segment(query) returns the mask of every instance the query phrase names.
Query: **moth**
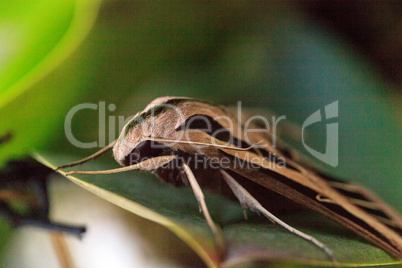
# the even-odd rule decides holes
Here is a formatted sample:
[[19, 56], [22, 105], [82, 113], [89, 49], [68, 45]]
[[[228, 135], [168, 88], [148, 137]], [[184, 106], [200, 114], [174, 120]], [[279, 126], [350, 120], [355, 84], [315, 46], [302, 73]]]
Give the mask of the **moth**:
[[315, 211], [327, 217], [344, 227], [349, 229], [397, 258], [402, 259], [402, 221], [399, 215], [370, 191], [360, 186], [342, 181], [321, 173], [304, 161], [295, 151], [269, 132], [261, 132], [246, 133], [246, 126], [240, 123], [233, 112], [221, 107], [217, 107], [206, 102], [183, 97], [162, 97], [154, 100], [141, 112], [137, 113], [124, 127], [118, 139], [89, 157], [57, 168], [72, 167], [86, 162], [99, 156], [112, 149], [116, 161], [123, 167], [111, 170], [95, 171], [71, 171], [66, 174], [109, 174], [134, 170], [142, 170], [153, 171], [160, 179], [177, 186], [185, 185], [191, 187], [206, 221], [214, 236], [217, 247], [220, 251], [222, 259], [225, 255], [225, 240], [222, 230], [211, 218], [202, 189], [207, 188], [214, 190], [221, 189], [219, 193], [236, 196], [244, 210], [248, 209], [263, 215], [273, 222], [310, 242], [321, 249], [335, 262], [335, 257], [328, 247], [313, 237], [294, 228], [279, 219], [269, 211], [270, 204], [282, 204], [271, 200], [279, 198]]

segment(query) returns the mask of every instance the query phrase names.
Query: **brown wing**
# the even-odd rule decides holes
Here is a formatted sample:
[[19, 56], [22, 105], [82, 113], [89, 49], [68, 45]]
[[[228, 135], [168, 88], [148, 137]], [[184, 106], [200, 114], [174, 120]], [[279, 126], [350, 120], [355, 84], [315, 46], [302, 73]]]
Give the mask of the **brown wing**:
[[[284, 149], [290, 151], [281, 142], [278, 148], [273, 148], [271, 141], [270, 134], [257, 133], [249, 136], [251, 142], [246, 142], [239, 128], [231, 128], [222, 120], [213, 120], [214, 116], [221, 116], [223, 112], [219, 108], [203, 103], [193, 102], [199, 113], [193, 112], [188, 116], [205, 115], [214, 127], [214, 130], [227, 128], [227, 134], [220, 137], [213, 137], [240, 147], [246, 147], [252, 144], [267, 145], [263, 148], [253, 149], [249, 151], [210, 148], [203, 151], [207, 157], [211, 157], [230, 158], [230, 164], [228, 168], [232, 173], [255, 182], [270, 190], [318, 212], [358, 234], [398, 258], [402, 259], [401, 217], [387, 205], [368, 191], [360, 187], [338, 181], [331, 178], [315, 172], [299, 162], [297, 155], [294, 151], [284, 153]], [[196, 124], [192, 126], [181, 122], [178, 130], [190, 132], [201, 128], [208, 135], [212, 135], [212, 129], [209, 133], [202, 128]], [[278, 166], [276, 162], [280, 158], [285, 159], [286, 167]], [[234, 136], [236, 139], [229, 138]]]
[[[296, 150], [281, 140], [277, 140], [277, 147], [281, 155], [291, 161], [299, 170], [305, 168], [312, 170], [324, 180], [326, 181], [328, 185], [348, 199], [348, 201], [352, 203], [396, 232], [400, 235], [402, 235], [402, 221], [400, 216], [390, 207], [370, 190], [362, 186], [344, 181], [325, 174], [317, 170], [317, 167], [306, 157], [305, 157]], [[243, 113], [242, 118], [243, 122], [256, 114], [270, 117], [273, 116], [277, 116], [273, 112], [265, 111], [262, 109], [243, 109]], [[296, 134], [301, 132], [301, 128], [298, 128], [296, 124], [282, 125], [285, 127], [279, 131], [288, 134], [288, 137], [298, 140], [300, 137]], [[317, 199], [322, 202], [333, 203], [333, 202], [324, 196], [318, 195]], [[271, 134], [262, 132], [261, 135], [265, 135], [266, 140], [272, 140]], [[234, 115], [233, 107], [228, 110]], [[257, 124], [254, 124], [254, 127], [264, 127]]]
[[[321, 173], [320, 176], [327, 181], [328, 185], [344, 196], [352, 203], [384, 224], [389, 228], [392, 229], [400, 235], [402, 235], [402, 220], [399, 214], [389, 206], [382, 200], [372, 191], [360, 185], [355, 184], [337, 179]], [[318, 197], [323, 202], [327, 202], [331, 203], [332, 202], [324, 197]]]
[[[240, 152], [231, 152], [228, 150], [222, 150], [222, 157], [229, 157], [234, 164], [229, 168], [232, 172], [255, 182], [292, 200], [320, 213], [347, 228], [351, 230], [395, 256], [401, 259], [402, 240], [400, 234], [401, 225], [399, 216], [390, 209], [384, 202], [380, 202], [371, 196], [366, 198], [370, 203], [375, 202], [383, 209], [373, 211], [355, 204], [351, 198], [340, 191], [336, 190], [329, 185], [326, 180], [310, 173], [311, 178], [304, 175], [292, 167], [280, 168], [274, 168], [269, 160], [261, 161], [261, 168], [250, 167], [243, 159], [258, 158], [258, 155], [247, 156]], [[379, 218], [379, 213], [387, 222]]]

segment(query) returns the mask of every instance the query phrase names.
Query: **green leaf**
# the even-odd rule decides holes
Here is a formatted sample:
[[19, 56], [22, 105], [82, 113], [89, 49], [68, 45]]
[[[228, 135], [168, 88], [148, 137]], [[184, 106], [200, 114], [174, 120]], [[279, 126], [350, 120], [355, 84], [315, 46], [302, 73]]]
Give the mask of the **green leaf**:
[[80, 89], [73, 86], [80, 77], [75, 69], [70, 67], [76, 63], [72, 61], [69, 65], [57, 68], [57, 73], [42, 79], [69, 56], [78, 46], [88, 33], [95, 20], [99, 6], [101, 0], [89, 0], [79, 1], [61, 0], [55, 1], [39, 0], [37, 1], [0, 1], [0, 38], [3, 44], [0, 50], [0, 112], [1, 116], [0, 125], [0, 136], [6, 133], [12, 133], [13, 137], [9, 143], [2, 146], [0, 152], [0, 167], [11, 158], [20, 157], [34, 148], [43, 146], [49, 142], [64, 122], [60, 120], [71, 107], [69, 99], [79, 94]]
[[[205, 262], [209, 267], [216, 267], [220, 264], [214, 245], [212, 236], [202, 216], [198, 211], [198, 205], [190, 188], [175, 188], [170, 185], [160, 181], [150, 174], [139, 172], [128, 172], [119, 174], [96, 176], [67, 176], [71, 181], [104, 199], [131, 212], [167, 227], [191, 247]], [[303, 263], [323, 265], [332, 265], [325, 253], [308, 242], [270, 223], [267, 219], [253, 215], [247, 222], [243, 218], [243, 213], [238, 203], [217, 195], [205, 192], [207, 203], [214, 220], [222, 226], [228, 245], [228, 253], [223, 263], [228, 264], [233, 264], [255, 260], [266, 261], [278, 260], [293, 263]], [[281, 214], [280, 218], [302, 231], [315, 237], [332, 249], [338, 261], [343, 265], [357, 266], [364, 265], [398, 263], [395, 259], [382, 250], [365, 241], [353, 233], [344, 229], [319, 215], [303, 212], [304, 213]], [[57, 165], [67, 163], [77, 159], [56, 154], [43, 153], [36, 156], [37, 160], [53, 168]], [[99, 170], [117, 167], [113, 161], [104, 161], [96, 160], [79, 167], [83, 170]], [[63, 170], [59, 173], [65, 174]]]
[[0, 1], [0, 38], [2, 45], [0, 53], [0, 108], [26, 90], [52, 70], [60, 63], [79, 45], [90, 29], [96, 17], [99, 0], [72, 1], [68, 0], [42, 0], [38, 1]]

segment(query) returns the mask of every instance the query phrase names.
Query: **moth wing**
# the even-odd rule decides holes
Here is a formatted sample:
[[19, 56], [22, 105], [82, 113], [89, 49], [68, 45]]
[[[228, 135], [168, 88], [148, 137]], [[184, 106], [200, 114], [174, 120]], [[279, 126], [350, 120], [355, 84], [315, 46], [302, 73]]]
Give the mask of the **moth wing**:
[[[320, 213], [363, 237], [397, 257], [402, 259], [402, 239], [398, 231], [393, 227], [382, 222], [377, 219], [377, 214], [354, 204], [350, 198], [340, 191], [331, 186], [328, 180], [310, 171], [304, 174], [292, 166], [282, 167], [278, 167], [268, 159], [250, 152], [236, 151], [228, 149], [219, 149], [223, 152], [222, 157], [231, 157], [232, 165], [228, 167], [232, 172], [249, 179], [296, 202]], [[378, 203], [379, 199], [370, 195], [369, 202], [376, 202], [388, 213], [390, 221], [397, 226], [396, 229], [400, 229], [400, 217], [382, 201]], [[326, 198], [327, 202], [320, 200], [320, 196]]]
[[[258, 133], [250, 136], [253, 144], [258, 143], [261, 137], [266, 149], [254, 148], [249, 151], [218, 148], [210, 148], [202, 151], [208, 157], [231, 158], [228, 167], [232, 173], [255, 182], [279, 194], [320, 213], [356, 233], [402, 260], [402, 238], [394, 229], [378, 220], [375, 214], [361, 208], [354, 204], [353, 200], [328, 183], [328, 179], [310, 169], [292, 154], [284, 152], [287, 148], [282, 148], [282, 143], [278, 144], [279, 149], [273, 148], [272, 139], [272, 133], [264, 137]], [[222, 110], [208, 109], [212, 106], [206, 105], [205, 109], [198, 109], [197, 115], [205, 114], [211, 122], [221, 115]], [[244, 129], [232, 128], [231, 135], [249, 144], [249, 140], [242, 140]], [[213, 138], [213, 133], [204, 132], [205, 136], [190, 140], [196, 141]], [[275, 165], [279, 157], [283, 157], [286, 161], [286, 166]], [[199, 127], [195, 126], [190, 128], [179, 129], [188, 133], [196, 131]], [[228, 128], [218, 120], [218, 129]], [[236, 117], [228, 112], [227, 115], [237, 122]], [[390, 220], [400, 218], [395, 216]], [[388, 207], [384, 202], [383, 206]], [[236, 166], [238, 160], [240, 164]]]
[[402, 235], [402, 219], [400, 215], [393, 209], [389, 206], [380, 198], [372, 191], [360, 185], [348, 182], [333, 178], [327, 175], [321, 174], [321, 177], [327, 181], [328, 185], [348, 198], [349, 202], [354, 204], [390, 228], [395, 230], [399, 235]]
[[[259, 108], [245, 107], [241, 107], [241, 114], [240, 116], [243, 127], [247, 122], [253, 128], [268, 129], [272, 133], [275, 127], [275, 135], [283, 140], [285, 138], [296, 141], [301, 141], [302, 127], [298, 124], [288, 119], [284, 120], [283, 115], [274, 112], [267, 109]], [[238, 118], [238, 106], [229, 106], [225, 107], [225, 111], [230, 114], [232, 118]], [[271, 138], [271, 134], [267, 133], [267, 138]], [[307, 131], [304, 135], [308, 135], [308, 131]]]

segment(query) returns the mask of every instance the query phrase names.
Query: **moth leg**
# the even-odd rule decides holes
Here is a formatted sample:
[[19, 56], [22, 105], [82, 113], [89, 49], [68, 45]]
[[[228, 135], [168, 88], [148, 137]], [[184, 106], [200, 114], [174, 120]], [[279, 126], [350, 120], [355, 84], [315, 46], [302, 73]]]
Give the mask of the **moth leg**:
[[63, 165], [56, 167], [56, 170], [63, 169], [61, 168], [73, 167], [79, 165], [80, 165], [89, 161], [95, 159], [100, 156], [112, 149], [116, 142], [117, 142], [117, 138], [116, 140], [112, 142], [100, 150], [89, 156], [77, 161], [64, 165]]
[[310, 242], [324, 251], [330, 258], [333, 262], [337, 262], [333, 255], [332, 251], [322, 243], [313, 237], [306, 234], [290, 226], [284, 222], [279, 219], [271, 213], [264, 208], [249, 192], [244, 188], [231, 176], [225, 171], [221, 170], [224, 179], [232, 190], [236, 196], [243, 207], [248, 207], [252, 211], [259, 212], [273, 222], [279, 225], [287, 230], [292, 233]]
[[192, 189], [200, 207], [203, 214], [214, 236], [218, 248], [223, 254], [226, 250], [226, 244], [223, 232], [222, 231], [214, 222], [211, 217], [206, 204], [204, 195], [191, 169], [187, 164], [183, 163], [183, 167], [189, 181]]

